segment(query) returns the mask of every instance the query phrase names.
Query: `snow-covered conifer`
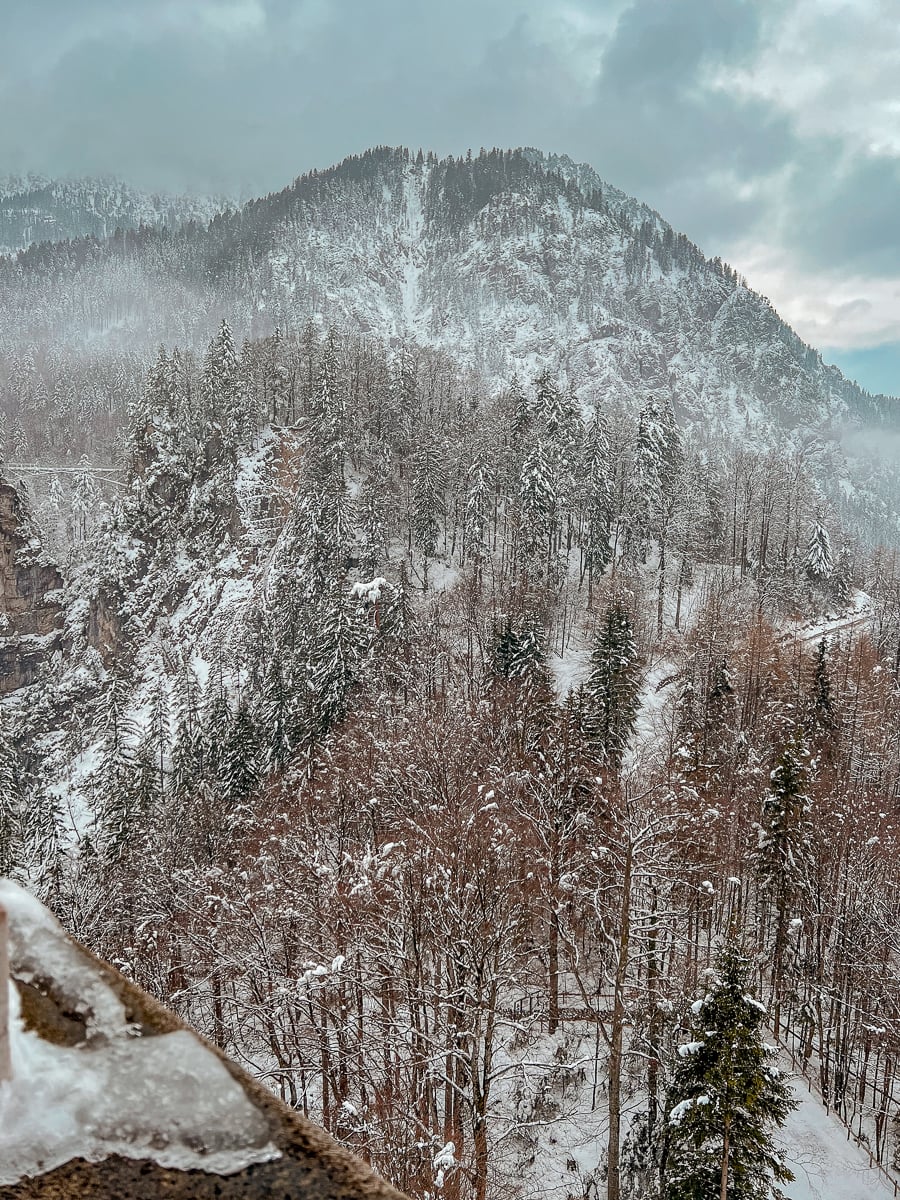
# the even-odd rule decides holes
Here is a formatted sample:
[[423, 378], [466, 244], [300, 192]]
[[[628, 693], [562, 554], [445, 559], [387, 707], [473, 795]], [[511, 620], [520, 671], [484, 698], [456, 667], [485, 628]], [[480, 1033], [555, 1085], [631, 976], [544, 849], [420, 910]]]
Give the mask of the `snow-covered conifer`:
[[795, 1106], [789, 1086], [774, 1061], [774, 1050], [766, 1045], [763, 1036], [765, 1009], [749, 992], [749, 962], [734, 941], [729, 941], [719, 955], [707, 994], [693, 1005], [690, 1040], [679, 1046], [668, 1101], [668, 1144], [664, 1170], [663, 1200], [770, 1200], [781, 1195], [777, 1185], [794, 1179], [775, 1146], [773, 1136]]
[[546, 547], [556, 525], [558, 501], [555, 474], [545, 441], [536, 436], [522, 466], [519, 488], [519, 501], [522, 543], [526, 553], [534, 554]]
[[830, 538], [827, 530], [821, 521], [816, 521], [811, 527], [803, 560], [803, 568], [807, 575], [813, 582], [821, 584], [825, 582], [832, 576], [834, 569], [834, 561]]
[[7, 729], [7, 718], [0, 721], [0, 877], [13, 875], [21, 866], [23, 857], [23, 817], [18, 764], [14, 746]]
[[591, 734], [605, 760], [614, 770], [620, 767], [634, 730], [639, 706], [640, 661], [629, 615], [621, 601], [613, 601], [604, 614], [591, 656], [591, 672], [585, 687], [586, 716]]

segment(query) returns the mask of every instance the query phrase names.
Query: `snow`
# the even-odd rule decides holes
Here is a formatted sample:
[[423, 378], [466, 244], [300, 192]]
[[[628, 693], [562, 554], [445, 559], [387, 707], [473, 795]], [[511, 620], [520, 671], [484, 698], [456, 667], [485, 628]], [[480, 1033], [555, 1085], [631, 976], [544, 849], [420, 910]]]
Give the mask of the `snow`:
[[350, 597], [371, 604], [377, 603], [381, 599], [382, 591], [388, 586], [388, 582], [384, 577], [380, 576], [368, 581], [355, 582], [350, 588]]
[[432, 592], [448, 592], [452, 590], [459, 580], [460, 572], [458, 568], [451, 563], [440, 560], [430, 560], [428, 566], [428, 579], [429, 587]]
[[828, 1114], [818, 1099], [795, 1085], [795, 1095], [800, 1102], [799, 1106], [790, 1116], [778, 1139], [784, 1160], [796, 1177], [796, 1181], [784, 1188], [792, 1200], [880, 1200], [894, 1197], [894, 1189], [868, 1163], [867, 1152], [847, 1138], [846, 1130], [836, 1118]]
[[442, 1188], [446, 1173], [458, 1164], [455, 1157], [456, 1147], [454, 1141], [448, 1141], [433, 1159], [433, 1166], [436, 1172], [435, 1179], [436, 1188]]
[[76, 1046], [55, 1045], [23, 1025], [18, 987], [10, 979], [12, 1080], [0, 1084], [0, 1184], [11, 1184], [26, 1175], [40, 1174], [79, 1156], [96, 1163], [113, 1154], [156, 1161], [166, 1167], [229, 1174], [251, 1164], [278, 1157], [265, 1115], [255, 1106], [222, 1062], [188, 1030], [144, 1036], [127, 1024], [124, 1007], [110, 986], [73, 945], [50, 914], [21, 888], [7, 880], [0, 881], [0, 902], [8, 913], [15, 975], [23, 981], [48, 977], [65, 997], [78, 997], [77, 1009], [86, 1019], [87, 1040]]
[[702, 1041], [692, 1041], [692, 1042], [681, 1044], [678, 1048], [678, 1052], [681, 1057], [685, 1058], [696, 1053], [703, 1048], [706, 1043]]
[[591, 654], [590, 647], [571, 643], [564, 655], [555, 654], [549, 655], [549, 665], [554, 681], [556, 693], [559, 699], [564, 699], [570, 693], [586, 682], [591, 670], [590, 658]]
[[669, 1123], [674, 1126], [679, 1125], [689, 1110], [693, 1107], [694, 1103], [693, 1099], [687, 1099], [680, 1102], [673, 1107], [669, 1115]]
[[25, 890], [9, 880], [2, 879], [0, 883], [0, 904], [7, 913], [10, 933], [11, 959], [14, 964], [16, 977], [26, 983], [38, 978], [52, 978], [62, 994], [79, 996], [81, 1012], [87, 1017], [89, 1035], [93, 1033], [110, 1036], [126, 1029], [125, 1012], [121, 1001], [99, 975], [86, 969], [83, 959], [50, 913]]
[[801, 642], [817, 643], [823, 639], [833, 638], [857, 629], [863, 632], [873, 619], [873, 609], [871, 597], [861, 590], [855, 590], [845, 608], [835, 613], [828, 613], [821, 620], [789, 624], [787, 636], [794, 636]]

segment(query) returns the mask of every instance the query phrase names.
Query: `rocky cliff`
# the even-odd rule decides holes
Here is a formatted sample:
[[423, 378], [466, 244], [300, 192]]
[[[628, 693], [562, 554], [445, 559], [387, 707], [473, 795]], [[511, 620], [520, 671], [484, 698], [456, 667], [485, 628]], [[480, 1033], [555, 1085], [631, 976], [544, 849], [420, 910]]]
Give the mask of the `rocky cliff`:
[[26, 503], [17, 488], [0, 480], [0, 694], [5, 694], [33, 681], [40, 667], [59, 642], [62, 628], [62, 611], [58, 599], [62, 579], [56, 567], [45, 558], [41, 541], [29, 516]]

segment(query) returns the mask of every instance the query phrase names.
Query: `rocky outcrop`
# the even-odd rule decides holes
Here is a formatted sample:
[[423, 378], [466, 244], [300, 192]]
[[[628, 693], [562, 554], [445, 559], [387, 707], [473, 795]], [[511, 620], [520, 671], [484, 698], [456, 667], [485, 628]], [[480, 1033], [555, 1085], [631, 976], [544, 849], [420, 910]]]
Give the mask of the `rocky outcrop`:
[[23, 496], [9, 483], [0, 481], [0, 694], [5, 694], [33, 681], [44, 662], [59, 643], [63, 622], [62, 608], [58, 601], [62, 579], [56, 567], [44, 557], [42, 544], [29, 516]]

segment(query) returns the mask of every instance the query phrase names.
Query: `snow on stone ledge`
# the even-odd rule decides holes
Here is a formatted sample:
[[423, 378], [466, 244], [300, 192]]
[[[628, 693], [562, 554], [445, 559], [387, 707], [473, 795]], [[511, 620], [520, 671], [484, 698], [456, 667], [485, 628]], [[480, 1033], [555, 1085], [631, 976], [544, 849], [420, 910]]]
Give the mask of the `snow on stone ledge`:
[[123, 1004], [88, 958], [70, 941], [53, 917], [21, 888], [0, 880], [0, 902], [9, 914], [12, 974], [23, 982], [52, 980], [67, 994], [82, 997], [87, 1037], [78, 1045], [57, 1045], [24, 1026], [18, 986], [10, 980], [12, 1080], [0, 1083], [0, 1185], [14, 1183], [27, 1175], [40, 1175], [79, 1156], [96, 1163], [112, 1155], [151, 1160], [165, 1167], [226, 1175], [278, 1156], [268, 1121], [221, 1061], [188, 1030], [146, 1035], [126, 1023]]

